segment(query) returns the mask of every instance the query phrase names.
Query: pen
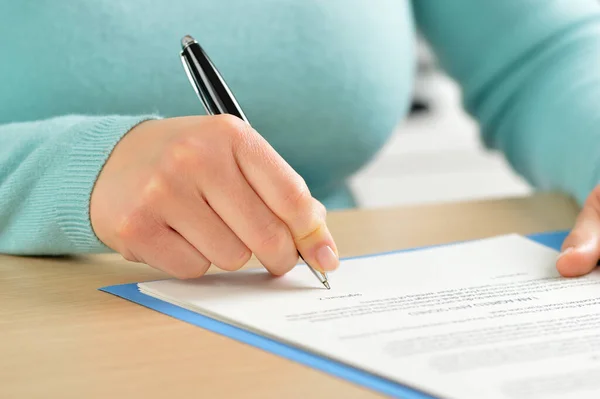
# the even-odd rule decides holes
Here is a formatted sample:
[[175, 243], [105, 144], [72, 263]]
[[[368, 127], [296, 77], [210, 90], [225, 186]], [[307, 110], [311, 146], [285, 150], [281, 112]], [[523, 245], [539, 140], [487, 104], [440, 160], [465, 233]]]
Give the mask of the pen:
[[[180, 55], [184, 69], [193, 88], [200, 99], [207, 113], [211, 115], [226, 114], [234, 115], [249, 123], [240, 106], [218, 71], [202, 48], [193, 37], [186, 35], [181, 41], [182, 50]], [[303, 259], [302, 255], [298, 252], [299, 257], [303, 260], [312, 272], [327, 289], [331, 289], [328, 281], [327, 274], [316, 270], [312, 267]]]

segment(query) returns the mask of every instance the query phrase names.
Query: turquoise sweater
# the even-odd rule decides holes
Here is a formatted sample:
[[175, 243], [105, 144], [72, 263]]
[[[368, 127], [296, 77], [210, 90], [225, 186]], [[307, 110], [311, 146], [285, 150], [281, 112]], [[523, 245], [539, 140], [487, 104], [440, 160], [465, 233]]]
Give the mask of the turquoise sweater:
[[462, 86], [465, 107], [480, 123], [484, 143], [505, 153], [515, 170], [540, 189], [563, 190], [582, 202], [599, 179], [600, 153], [600, 15], [597, 0], [418, 0], [413, 3], [403, 0], [187, 0], [164, 2], [135, 0], [39, 1], [22, 0], [0, 2], [0, 252], [23, 254], [58, 254], [107, 251], [92, 232], [89, 217], [89, 199], [96, 177], [115, 144], [132, 126], [147, 119], [204, 113], [187, 80], [178, 57], [180, 37], [188, 33], [198, 38], [231, 86], [252, 124], [306, 180], [315, 196], [331, 208], [354, 206], [345, 182], [382, 147], [396, 124], [405, 116], [410, 103], [415, 69], [415, 34], [418, 29], [428, 39], [444, 67]]

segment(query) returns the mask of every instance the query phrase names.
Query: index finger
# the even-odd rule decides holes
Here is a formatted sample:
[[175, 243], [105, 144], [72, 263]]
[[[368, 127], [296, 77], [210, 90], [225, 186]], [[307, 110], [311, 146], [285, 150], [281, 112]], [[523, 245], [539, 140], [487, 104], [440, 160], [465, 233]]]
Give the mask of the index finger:
[[326, 208], [313, 197], [303, 178], [272, 148], [264, 138], [247, 125], [246, 136], [240, 139], [234, 147], [234, 155], [242, 173], [250, 185], [269, 208], [288, 226], [298, 250], [306, 262], [316, 269], [324, 272], [335, 270], [339, 265], [339, 257], [337, 247], [326, 223]]

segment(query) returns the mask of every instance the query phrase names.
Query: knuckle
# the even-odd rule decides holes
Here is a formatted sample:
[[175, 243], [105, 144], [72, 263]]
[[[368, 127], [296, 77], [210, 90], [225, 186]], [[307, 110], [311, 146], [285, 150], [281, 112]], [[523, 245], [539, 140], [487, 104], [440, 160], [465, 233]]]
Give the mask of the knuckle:
[[[136, 244], [149, 238], [159, 236], [161, 233], [161, 226], [146, 212], [141, 208], [124, 217], [117, 227], [116, 234], [123, 248], [122, 253], [132, 252], [130, 250], [138, 245]], [[133, 254], [128, 256], [135, 258]]]
[[284, 208], [284, 212], [294, 215], [295, 214], [302, 214], [311, 210], [313, 203], [313, 198], [308, 188], [303, 179], [298, 179], [298, 181], [291, 185], [287, 191], [283, 199]]
[[224, 138], [227, 142], [228, 148], [230, 148], [237, 152], [257, 152], [261, 151], [261, 141], [257, 139], [259, 136], [255, 130], [246, 122], [232, 115], [223, 114], [218, 117], [215, 132], [220, 137]]
[[166, 172], [172, 174], [178, 174], [194, 167], [198, 161], [198, 155], [193, 151], [193, 147], [188, 144], [189, 139], [181, 139], [176, 142], [172, 143], [165, 151], [163, 162]]
[[157, 204], [165, 200], [169, 190], [168, 186], [160, 179], [156, 178], [152, 178], [150, 182], [146, 184], [142, 190], [138, 204], [132, 209], [122, 216], [120, 222], [116, 223], [115, 233], [121, 252], [126, 259], [132, 261], [139, 261], [138, 257], [132, 253], [132, 250], [139, 247], [144, 241], [149, 239], [159, 237], [161, 233], [161, 226], [152, 210], [157, 208]]
[[203, 167], [213, 159], [214, 150], [211, 150], [204, 140], [193, 135], [186, 134], [173, 140], [165, 149], [162, 158], [162, 170], [169, 176], [177, 176], [188, 171], [196, 170]]
[[281, 222], [276, 219], [273, 219], [267, 223], [260, 231], [259, 247], [261, 251], [272, 253], [278, 253], [287, 243], [291, 239], [290, 236]]
[[168, 178], [164, 177], [159, 174], [156, 174], [151, 177], [148, 180], [144, 185], [141, 191], [140, 199], [141, 199], [139, 207], [140, 211], [145, 207], [151, 207], [157, 203], [160, 202], [166, 198], [171, 190], [170, 184]]
[[[134, 215], [131, 215], [124, 218], [117, 228], [116, 234], [121, 243], [126, 247], [130, 247], [130, 246], [141, 238], [140, 235], [144, 230], [141, 225], [141, 221], [140, 218]], [[123, 250], [122, 252], [128, 252]]]
[[218, 130], [223, 131], [234, 136], [235, 137], [239, 136], [246, 135], [249, 130], [249, 127], [247, 123], [241, 119], [233, 115], [227, 114], [223, 114], [214, 117], [218, 127]]

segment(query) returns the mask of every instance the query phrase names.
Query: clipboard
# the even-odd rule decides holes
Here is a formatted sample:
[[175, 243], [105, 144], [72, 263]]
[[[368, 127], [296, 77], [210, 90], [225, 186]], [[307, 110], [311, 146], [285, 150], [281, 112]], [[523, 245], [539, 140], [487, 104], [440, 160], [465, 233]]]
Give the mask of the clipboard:
[[[337, 361], [326, 358], [237, 327], [228, 324], [143, 294], [138, 290], [137, 283], [126, 284], [103, 287], [99, 290], [141, 305], [179, 320], [213, 332], [290, 360], [321, 371], [363, 387], [391, 397], [406, 399], [440, 399], [429, 394], [403, 384], [377, 376]], [[527, 238], [553, 249], [559, 250], [569, 231], [555, 231], [526, 235]], [[386, 252], [393, 253], [413, 251], [433, 247], [429, 246]], [[371, 254], [345, 259], [353, 259], [370, 256]], [[450, 245], [442, 244], [438, 246]]]

